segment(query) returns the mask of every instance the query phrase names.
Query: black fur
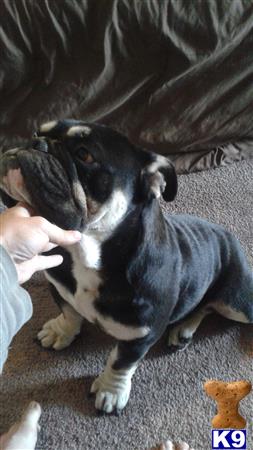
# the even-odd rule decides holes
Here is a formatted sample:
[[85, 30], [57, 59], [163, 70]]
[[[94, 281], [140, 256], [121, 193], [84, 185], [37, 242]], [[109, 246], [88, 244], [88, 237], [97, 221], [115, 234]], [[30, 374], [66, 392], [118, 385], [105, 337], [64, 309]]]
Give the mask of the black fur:
[[[242, 313], [249, 322], [253, 322], [253, 276], [239, 243], [232, 235], [221, 227], [192, 216], [164, 216], [156, 197], [160, 193], [166, 201], [173, 201], [177, 192], [177, 177], [172, 164], [166, 159], [136, 147], [123, 136], [107, 127], [85, 124], [79, 121], [59, 121], [49, 132], [38, 132], [34, 149], [17, 151], [17, 159], [34, 206], [40, 214], [63, 228], [76, 228], [83, 231], [89, 226], [89, 201], [99, 209], [105, 205], [117, 190], [123, 192], [128, 200], [127, 210], [120, 221], [101, 243], [101, 261], [100, 274], [102, 281], [94, 305], [101, 317], [114, 319], [115, 322], [133, 327], [149, 327], [149, 332], [145, 337], [128, 341], [118, 340], [118, 357], [113, 366], [115, 370], [133, 366], [163, 333], [167, 326], [179, 322], [196, 309], [213, 302], [221, 302], [236, 312]], [[72, 258], [64, 249], [64, 262], [61, 266], [49, 270], [49, 274], [74, 294], [77, 288], [72, 272]], [[74, 186], [77, 181], [83, 189], [88, 203], [87, 211], [79, 198], [74, 195]], [[91, 133], [68, 136], [68, 130], [77, 125], [90, 127]], [[92, 161], [87, 164], [87, 151]], [[155, 172], [151, 171], [153, 167], [157, 167]], [[96, 319], [97, 323], [103, 328], [102, 324]]]

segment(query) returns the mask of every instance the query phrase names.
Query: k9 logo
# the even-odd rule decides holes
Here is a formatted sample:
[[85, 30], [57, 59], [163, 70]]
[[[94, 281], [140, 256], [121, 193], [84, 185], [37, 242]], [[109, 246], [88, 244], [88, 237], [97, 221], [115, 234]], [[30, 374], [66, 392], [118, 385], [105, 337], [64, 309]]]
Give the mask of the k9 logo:
[[246, 450], [246, 430], [212, 430], [212, 448], [213, 450], [218, 449], [241, 449]]

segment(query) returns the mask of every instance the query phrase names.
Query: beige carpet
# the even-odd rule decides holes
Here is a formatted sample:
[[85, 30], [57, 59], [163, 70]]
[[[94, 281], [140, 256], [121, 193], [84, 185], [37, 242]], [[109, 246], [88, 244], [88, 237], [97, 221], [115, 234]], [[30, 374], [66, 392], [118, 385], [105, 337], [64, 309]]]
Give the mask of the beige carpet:
[[[42, 426], [37, 448], [43, 450], [144, 450], [167, 438], [181, 438], [191, 443], [195, 450], [211, 450], [210, 438], [211, 434], [210, 421], [215, 411], [214, 403], [203, 393], [203, 383], [209, 379], [235, 380], [244, 379], [253, 381], [253, 327], [249, 325], [239, 325], [211, 315], [201, 326], [192, 344], [183, 352], [171, 354], [167, 353], [165, 336], [147, 355], [134, 376], [132, 392], [129, 403], [120, 417], [96, 415], [94, 400], [87, 398], [92, 380], [102, 369], [114, 341], [89, 324], [84, 327], [83, 334], [67, 349], [58, 353], [42, 349], [34, 339], [42, 324], [50, 318], [57, 315], [57, 308], [51, 300], [46, 281], [38, 275], [28, 286], [34, 302], [34, 314], [32, 319], [14, 339], [1, 381], [1, 432], [19, 416], [24, 404], [33, 399], [41, 403], [43, 410], [41, 421]], [[179, 177], [179, 194], [176, 202], [167, 209], [174, 213], [185, 212], [199, 215], [224, 225], [237, 234], [253, 266], [253, 163], [243, 162], [225, 168]], [[248, 421], [248, 450], [253, 449], [252, 428], [253, 410], [253, 392], [241, 402], [242, 413]]]

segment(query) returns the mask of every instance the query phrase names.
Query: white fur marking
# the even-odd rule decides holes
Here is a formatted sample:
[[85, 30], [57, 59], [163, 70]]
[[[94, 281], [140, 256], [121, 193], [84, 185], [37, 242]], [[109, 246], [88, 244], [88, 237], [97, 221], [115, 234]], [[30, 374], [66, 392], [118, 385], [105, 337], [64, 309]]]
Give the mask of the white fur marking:
[[47, 122], [41, 125], [39, 129], [41, 133], [45, 132], [46, 133], [50, 131], [57, 125], [57, 121], [51, 121]]
[[[81, 269], [81, 270], [85, 270], [86, 268], [91, 269], [96, 269], [96, 270], [100, 269], [100, 243], [91, 235], [87, 233], [83, 233], [81, 241], [76, 244], [70, 248], [71, 253], [74, 260]], [[77, 273], [77, 279], [83, 279], [83, 273], [81, 277]]]
[[86, 196], [82, 187], [80, 183], [75, 181], [73, 184], [73, 192], [74, 196], [78, 201], [82, 207], [83, 207], [86, 212], [87, 210], [87, 205]]
[[223, 316], [227, 318], [238, 322], [245, 323], [249, 323], [249, 321], [245, 314], [243, 312], [237, 311], [228, 305], [220, 302], [218, 304], [218, 302], [211, 305], [213, 309]]
[[157, 172], [160, 168], [167, 167], [169, 166], [169, 162], [168, 162], [167, 158], [161, 155], [157, 155], [156, 160], [149, 165], [147, 169], [149, 173], [153, 173]]
[[73, 274], [77, 282], [77, 289], [74, 296], [60, 283], [53, 278], [46, 272], [47, 279], [55, 286], [61, 296], [83, 317], [92, 323], [98, 321], [102, 328], [109, 334], [119, 339], [130, 340], [146, 336], [149, 332], [149, 327], [138, 327], [128, 326], [115, 321], [112, 318], [104, 316], [97, 311], [94, 306], [94, 302], [99, 294], [99, 286], [103, 282], [98, 271], [100, 268], [100, 243], [90, 235], [84, 233], [81, 241], [69, 248], [73, 259]]
[[102, 206], [99, 210], [95, 215], [90, 217], [89, 226], [88, 224], [89, 230], [101, 233], [101, 234], [105, 233], [106, 238], [116, 227], [120, 223], [127, 211], [129, 203], [129, 200], [124, 193], [120, 190], [116, 190], [108, 202]]
[[170, 164], [166, 157], [165, 157], [161, 155], [157, 155], [155, 161], [154, 161], [144, 169], [143, 168], [143, 173], [148, 173], [150, 177], [149, 181], [151, 190], [152, 190], [156, 198], [158, 199], [161, 197], [161, 193], [163, 193], [166, 187], [166, 183], [163, 174], [158, 171], [162, 168], [168, 167]]
[[110, 318], [106, 318], [103, 322], [99, 319], [98, 319], [106, 333], [118, 339], [128, 341], [132, 340], [146, 336], [149, 333], [150, 329], [148, 326], [138, 327], [128, 326], [117, 322]]
[[46, 274], [46, 278], [55, 286], [57, 290], [64, 300], [70, 304], [73, 308], [76, 311], [83, 317], [87, 319], [89, 322], [93, 323], [96, 319], [97, 313], [93, 305], [94, 301], [97, 296], [97, 291], [95, 288], [90, 290], [84, 291], [82, 286], [85, 282], [86, 287], [90, 283], [92, 286], [91, 279], [85, 277], [85, 269], [83, 272], [83, 282], [80, 286], [80, 279], [79, 281], [77, 290], [75, 294], [73, 295], [62, 285], [47, 273]]
[[221, 315], [227, 318], [238, 322], [245, 323], [249, 323], [249, 321], [244, 313], [235, 310], [228, 305], [221, 302], [217, 302], [208, 304], [207, 307], [197, 312], [191, 316], [179, 325], [172, 328], [169, 333], [168, 345], [176, 345], [176, 346], [180, 344], [180, 338], [191, 339], [203, 319], [214, 310]]
[[96, 394], [95, 408], [102, 410], [107, 413], [111, 413], [115, 409], [120, 410], [124, 408], [128, 401], [131, 389], [131, 379], [135, 371], [137, 366], [136, 364], [127, 369], [116, 370], [111, 367], [118, 358], [117, 346], [112, 351], [107, 362], [105, 369], [93, 383], [91, 387], [91, 392]]
[[74, 267], [74, 275], [78, 281], [78, 287], [74, 296], [62, 285], [47, 273], [46, 272], [46, 277], [56, 288], [59, 293], [82, 317], [86, 318], [89, 322], [93, 323], [97, 321], [105, 331], [105, 332], [118, 339], [127, 340], [132, 340], [146, 336], [150, 331], [149, 327], [138, 327], [128, 326], [115, 321], [112, 318], [103, 316], [95, 309], [94, 302], [98, 295], [98, 287], [101, 281], [95, 271], [89, 270], [89, 272], [80, 266], [80, 271], [78, 274], [78, 269]]
[[68, 316], [67, 319], [62, 312], [57, 318], [47, 321], [43, 326], [42, 330], [38, 334], [38, 339], [40, 340], [43, 347], [52, 347], [56, 350], [60, 350], [69, 346], [76, 336], [80, 331], [82, 321], [81, 317]]
[[68, 131], [67, 132], [67, 136], [72, 137], [80, 135], [80, 134], [89, 135], [91, 132], [92, 131], [90, 127], [86, 126], [81, 126], [81, 125], [79, 126], [74, 126], [70, 127]]
[[180, 344], [181, 339], [191, 339], [201, 322], [207, 315], [211, 313], [211, 310], [208, 308], [202, 308], [204, 309], [198, 311], [188, 318], [179, 325], [173, 327], [169, 332], [168, 345], [170, 346], [174, 345], [175, 346], [181, 345]]
[[56, 288], [61, 296], [84, 318], [91, 322], [97, 321], [106, 332], [116, 338], [126, 340], [130, 340], [146, 336], [149, 332], [149, 327], [136, 327], [125, 325], [115, 321], [111, 317], [107, 317], [100, 314], [94, 306], [95, 301], [99, 295], [99, 287], [103, 281], [99, 272], [101, 265], [100, 255], [101, 251], [101, 243], [107, 238], [122, 219], [128, 208], [128, 200], [122, 191], [118, 190], [114, 194], [103, 210], [102, 218], [94, 224], [94, 222], [88, 224], [88, 231], [83, 233], [81, 241], [69, 248], [73, 259], [73, 275], [77, 282], [77, 288], [74, 296], [60, 283], [46, 273], [46, 277]]

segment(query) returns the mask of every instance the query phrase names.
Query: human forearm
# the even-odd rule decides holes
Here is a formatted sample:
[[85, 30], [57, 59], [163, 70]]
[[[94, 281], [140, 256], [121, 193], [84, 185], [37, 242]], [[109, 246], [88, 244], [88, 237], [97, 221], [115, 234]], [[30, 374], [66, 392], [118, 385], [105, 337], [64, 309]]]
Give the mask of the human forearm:
[[12, 339], [18, 331], [30, 318], [32, 314], [32, 303], [29, 295], [18, 283], [17, 273], [13, 262], [5, 249], [0, 245], [0, 373], [2, 372], [3, 366], [8, 354], [8, 347]]

